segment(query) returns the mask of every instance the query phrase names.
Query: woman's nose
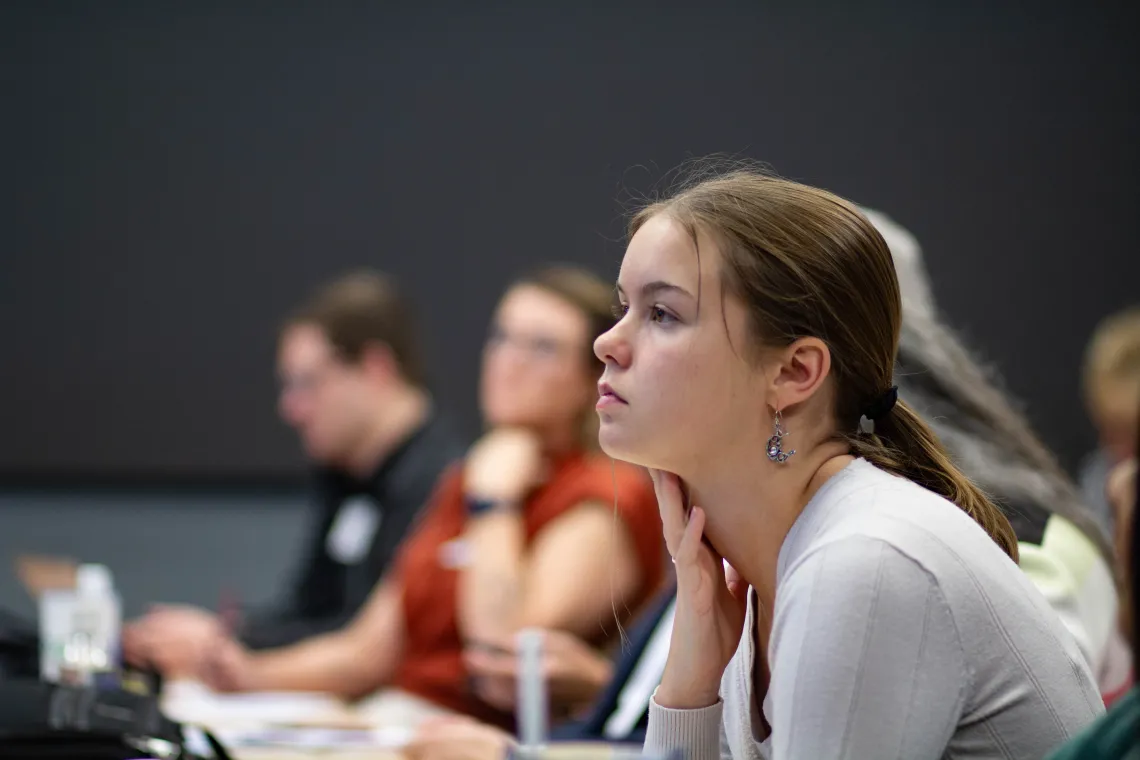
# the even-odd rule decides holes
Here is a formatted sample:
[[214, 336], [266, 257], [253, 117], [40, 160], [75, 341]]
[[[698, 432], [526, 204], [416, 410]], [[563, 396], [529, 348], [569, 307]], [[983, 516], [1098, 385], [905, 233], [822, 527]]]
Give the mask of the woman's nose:
[[624, 367], [628, 365], [630, 354], [628, 341], [621, 334], [622, 327], [621, 322], [599, 336], [594, 343], [594, 352], [598, 359], [607, 365], [612, 363]]

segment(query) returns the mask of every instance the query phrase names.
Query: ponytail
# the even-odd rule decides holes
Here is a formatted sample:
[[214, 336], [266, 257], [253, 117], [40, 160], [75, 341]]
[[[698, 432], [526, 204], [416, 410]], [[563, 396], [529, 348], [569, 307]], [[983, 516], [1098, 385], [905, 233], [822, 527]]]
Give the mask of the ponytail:
[[891, 384], [903, 320], [899, 283], [889, 246], [872, 223], [851, 203], [831, 193], [774, 176], [763, 169], [736, 162], [718, 165], [715, 161], [695, 164], [680, 177], [679, 189], [671, 197], [642, 209], [631, 221], [632, 234], [648, 219], [663, 214], [687, 231], [699, 258], [701, 249], [698, 232], [708, 234], [718, 255], [722, 293], [735, 297], [746, 311], [751, 340], [758, 347], [785, 347], [809, 335], [819, 339], [829, 348], [834, 386], [834, 417], [842, 430], [850, 424], [851, 434], [839, 433], [851, 452], [954, 502], [982, 526], [1012, 559], [1018, 556], [1017, 540], [1011, 525], [995, 504], [955, 466], [931, 429], [893, 394], [870, 411], [876, 430], [859, 436], [853, 431], [871, 397]]
[[884, 415], [875, 421], [873, 432], [851, 434], [844, 437], [853, 454], [863, 458], [880, 468], [916, 483], [956, 504], [981, 526], [986, 532], [1016, 563], [1019, 559], [1017, 538], [1007, 518], [994, 502], [976, 485], [959, 470], [930, 427], [905, 403], [899, 400]]

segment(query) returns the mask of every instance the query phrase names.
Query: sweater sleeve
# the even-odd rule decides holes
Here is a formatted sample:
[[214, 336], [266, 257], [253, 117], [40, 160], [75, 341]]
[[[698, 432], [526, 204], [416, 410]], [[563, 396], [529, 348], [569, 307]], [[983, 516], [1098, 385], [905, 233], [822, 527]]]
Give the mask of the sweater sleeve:
[[794, 566], [778, 594], [770, 650], [772, 669], [769, 695], [772, 760], [796, 758], [858, 758], [936, 760], [943, 757], [960, 715], [969, 672], [953, 619], [936, 581], [918, 563], [875, 538], [853, 537], [826, 544]]
[[657, 703], [654, 695], [650, 702], [648, 726], [643, 754], [656, 759], [670, 758], [678, 754], [688, 760], [722, 760], [730, 757], [722, 741], [722, 718], [723, 702], [719, 700], [709, 707], [697, 709], [674, 709], [662, 707]]

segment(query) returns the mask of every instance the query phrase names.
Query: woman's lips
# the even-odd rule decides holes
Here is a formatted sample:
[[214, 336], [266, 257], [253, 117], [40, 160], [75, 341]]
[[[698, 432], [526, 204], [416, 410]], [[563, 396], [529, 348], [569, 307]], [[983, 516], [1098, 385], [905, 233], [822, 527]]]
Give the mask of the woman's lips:
[[612, 407], [619, 404], [624, 405], [628, 403], [618, 394], [617, 394], [609, 384], [605, 383], [600, 383], [598, 387], [599, 398], [595, 408], [599, 410]]

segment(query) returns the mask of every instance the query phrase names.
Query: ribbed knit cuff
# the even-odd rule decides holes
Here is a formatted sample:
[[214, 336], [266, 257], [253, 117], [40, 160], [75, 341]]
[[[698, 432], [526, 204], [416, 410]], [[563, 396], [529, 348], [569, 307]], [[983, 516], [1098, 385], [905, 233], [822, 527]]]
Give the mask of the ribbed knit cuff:
[[680, 751], [687, 760], [720, 760], [720, 733], [722, 717], [723, 701], [719, 700], [711, 706], [697, 709], [673, 709], [662, 707], [657, 703], [655, 693], [650, 702], [648, 725], [644, 751], [648, 755], [662, 758], [671, 756]]

